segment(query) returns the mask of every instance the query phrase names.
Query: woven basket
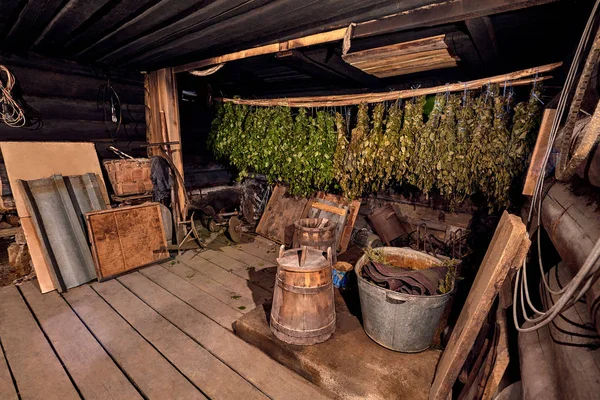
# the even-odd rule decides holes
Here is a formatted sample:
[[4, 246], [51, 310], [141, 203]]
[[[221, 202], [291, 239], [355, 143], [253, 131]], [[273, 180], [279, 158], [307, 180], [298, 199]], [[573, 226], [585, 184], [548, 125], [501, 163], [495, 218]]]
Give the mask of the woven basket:
[[150, 176], [151, 174], [150, 160], [146, 158], [137, 158], [133, 159], [127, 159], [105, 160], [103, 164], [108, 174], [109, 180], [116, 196], [123, 196], [147, 194], [151, 192], [153, 188]]

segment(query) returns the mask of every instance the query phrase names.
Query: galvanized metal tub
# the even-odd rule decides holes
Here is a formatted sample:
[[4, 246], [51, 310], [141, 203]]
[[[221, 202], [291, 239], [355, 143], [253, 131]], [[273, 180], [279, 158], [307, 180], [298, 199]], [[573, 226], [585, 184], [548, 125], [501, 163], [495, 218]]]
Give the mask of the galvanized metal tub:
[[[394, 351], [412, 353], [426, 350], [431, 343], [444, 310], [452, 292], [440, 295], [425, 296], [409, 295], [389, 290], [378, 286], [368, 281], [362, 277], [362, 268], [368, 262], [367, 257], [363, 256], [358, 261], [355, 267], [358, 283], [364, 330], [370, 338], [379, 344]], [[442, 262], [436, 258], [409, 248], [383, 247], [378, 248], [384, 255], [398, 257], [408, 266], [415, 268], [426, 268], [438, 265]]]

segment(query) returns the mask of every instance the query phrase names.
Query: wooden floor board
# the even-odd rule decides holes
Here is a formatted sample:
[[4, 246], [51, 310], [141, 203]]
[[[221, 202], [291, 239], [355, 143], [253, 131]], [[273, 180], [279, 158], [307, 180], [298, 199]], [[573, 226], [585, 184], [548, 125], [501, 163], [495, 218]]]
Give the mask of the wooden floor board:
[[322, 391], [299, 376], [276, 362], [261, 351], [245, 342], [207, 317], [159, 286], [150, 281], [140, 274], [128, 274], [119, 280], [141, 299], [173, 324], [200, 343], [207, 349], [270, 397], [280, 399], [309, 399], [313, 400], [326, 398]]
[[[102, 283], [93, 283], [92, 288], [102, 297], [147, 340], [182, 373], [186, 376], [211, 399], [264, 399], [268, 398], [235, 372], [192, 339], [157, 313], [119, 282], [122, 279], [127, 282], [127, 275], [117, 280], [113, 280]], [[147, 285], [155, 285], [151, 281], [146, 279]]]
[[21, 399], [25, 400], [34, 399], [53, 399], [60, 400], [79, 399], [80, 397], [44, 335], [38, 326], [15, 285], [0, 288], [0, 336], [6, 357], [14, 376]]
[[276, 264], [276, 260], [278, 256], [280, 245], [274, 242], [270, 242], [270, 245], [259, 240], [255, 240], [256, 236], [245, 236], [240, 243], [233, 243], [224, 238], [219, 238], [219, 240], [215, 240], [214, 245], [208, 246], [212, 249], [221, 250], [227, 247], [231, 247], [236, 248], [273, 264]]
[[[271, 293], [273, 292], [275, 279], [275, 275], [272, 270], [262, 269], [257, 270], [256, 268], [234, 258], [224, 252], [209, 249], [198, 253], [197, 255], [217, 265], [241, 278], [251, 282]], [[179, 256], [185, 263], [186, 254]], [[238, 250], [239, 253], [245, 254]]]
[[246, 313], [255, 308], [255, 302], [253, 298], [243, 295], [232, 290], [206, 275], [194, 269], [183, 262], [162, 264], [169, 271], [206, 292], [231, 307], [243, 313]]
[[0, 399], [11, 400], [18, 400], [17, 390], [14, 385], [10, 371], [4, 355], [4, 352], [0, 352]]
[[229, 258], [230, 264], [226, 259], [221, 266], [202, 258], [198, 253], [187, 251], [176, 259], [189, 266], [195, 270], [211, 278], [242, 296], [253, 299], [255, 305], [262, 305], [268, 299], [272, 298], [272, 292], [264, 289], [249, 281], [234, 274], [227, 269], [235, 260]]
[[142, 337], [87, 284], [70, 290], [63, 295], [84, 323], [89, 328], [104, 347], [127, 373], [146, 397], [160, 399], [165, 398], [202, 399], [206, 398], [155, 349]]
[[[249, 249], [254, 249], [255, 253], [263, 251], [251, 242], [247, 244], [240, 244], [229, 246], [223, 246], [216, 252], [222, 252], [230, 257], [258, 270], [266, 269], [276, 267], [276, 254], [274, 254], [275, 258], [275, 261], [266, 260], [247, 251]], [[210, 249], [207, 251], [214, 251], [216, 250]]]
[[233, 330], [232, 326], [235, 321], [243, 315], [240, 311], [224, 303], [215, 297], [179, 277], [162, 266], [150, 266], [139, 271], [139, 272], [171, 293], [174, 288], [179, 288], [178, 297], [182, 300], [230, 331]]
[[30, 281], [23, 284], [20, 289], [48, 338], [85, 399], [115, 399], [141, 399], [142, 397], [83, 324], [62, 297], [55, 291], [44, 294]]

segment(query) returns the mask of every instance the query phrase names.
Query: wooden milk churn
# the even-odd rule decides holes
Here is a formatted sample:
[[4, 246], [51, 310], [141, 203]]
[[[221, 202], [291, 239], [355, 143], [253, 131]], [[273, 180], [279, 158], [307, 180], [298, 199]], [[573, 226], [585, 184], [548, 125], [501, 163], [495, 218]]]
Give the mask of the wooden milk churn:
[[277, 338], [287, 343], [299, 345], [310, 345], [325, 341], [334, 333], [336, 320], [332, 279], [331, 248], [324, 255], [323, 251], [305, 246], [285, 251], [281, 245], [279, 256], [273, 302], [270, 321], [271, 330]]
[[328, 248], [332, 248], [332, 264], [336, 264], [337, 260], [336, 251], [337, 247], [336, 232], [336, 224], [326, 218], [305, 218], [295, 221], [294, 225], [293, 248], [301, 248], [301, 246], [306, 246], [315, 248], [327, 253]]

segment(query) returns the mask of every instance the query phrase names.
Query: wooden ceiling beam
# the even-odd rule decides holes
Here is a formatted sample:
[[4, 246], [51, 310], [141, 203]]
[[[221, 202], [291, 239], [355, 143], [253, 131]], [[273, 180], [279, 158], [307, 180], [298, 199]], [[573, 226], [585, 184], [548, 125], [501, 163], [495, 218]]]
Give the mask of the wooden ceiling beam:
[[[361, 38], [417, 28], [434, 26], [466, 20], [508, 11], [512, 11], [533, 6], [554, 2], [559, 0], [490, 0], [486, 1], [476, 0], [449, 0], [444, 2], [429, 5], [417, 8], [383, 18], [356, 24], [352, 27], [351, 38]], [[183, 72], [225, 62], [261, 55], [276, 53], [288, 49], [304, 47], [312, 45], [333, 42], [342, 40], [345, 35], [345, 27], [336, 30], [289, 40], [282, 42], [261, 46], [174, 67], [176, 73]]]
[[277, 53], [283, 51], [320, 44], [328, 43], [342, 40], [346, 34], [347, 28], [341, 28], [335, 30], [286, 41], [257, 47], [232, 53], [225, 55], [187, 64], [174, 68], [175, 73], [184, 72], [230, 61], [238, 60], [261, 55]]
[[32, 0], [26, 2], [13, 25], [2, 42], [2, 48], [8, 52], [15, 53], [24, 53], [29, 50], [39, 35], [53, 18], [59, 8], [62, 4], [63, 0], [48, 0], [46, 1]]
[[36, 51], [46, 54], [52, 54], [60, 51], [64, 42], [70, 38], [71, 32], [84, 24], [96, 12], [106, 6], [110, 0], [100, 0], [79, 2], [74, 0], [69, 0], [52, 19], [37, 38], [33, 44]]
[[383, 18], [357, 24], [353, 31], [352, 38], [358, 38], [391, 33], [399, 31], [459, 22], [465, 20], [511, 11], [554, 2], [559, 0], [449, 0], [442, 2], [418, 8]]
[[470, 36], [481, 58], [483, 63], [489, 66], [495, 65], [497, 60], [499, 60], [499, 53], [494, 31], [491, 20], [488, 16], [466, 20], [465, 23]]
[[[357, 74], [348, 74], [346, 70], [339, 69], [339, 65], [335, 66], [326, 62], [322, 63], [296, 49], [276, 53], [276, 58], [290, 68], [314, 77], [330, 81], [336, 81], [346, 85], [354, 86], [363, 85], [365, 80], [362, 76], [358, 78]], [[343, 64], [347, 65], [342, 60]]]
[[[361, 17], [360, 11], [364, 9], [367, 2], [370, 7], [386, 5], [391, 0], [372, 0], [368, 2], [361, 0], [345, 0], [342, 7], [339, 0], [279, 0], [275, 1], [267, 0], [260, 7], [256, 6], [251, 10], [229, 18], [220, 23], [214, 23], [182, 37], [165, 40], [163, 33], [157, 32], [154, 39], [148, 38], [152, 45], [144, 48], [134, 47], [133, 52], [128, 49], [112, 56], [110, 61], [121, 60], [128, 65], [164, 65], [173, 59], [183, 62], [194, 59], [195, 55], [214, 49], [225, 48], [231, 50], [248, 49], [268, 43], [282, 42], [320, 32], [324, 29], [335, 29], [346, 26], [355, 19], [368, 20]], [[429, 2], [434, 0], [405, 0], [397, 3], [407, 4]], [[340, 16], [355, 12], [359, 14], [341, 21]], [[296, 34], [284, 37], [289, 30]], [[378, 16], [389, 14], [380, 10]], [[256, 0], [251, 0], [252, 5], [258, 4]], [[311, 28], [306, 32], [307, 23]]]

